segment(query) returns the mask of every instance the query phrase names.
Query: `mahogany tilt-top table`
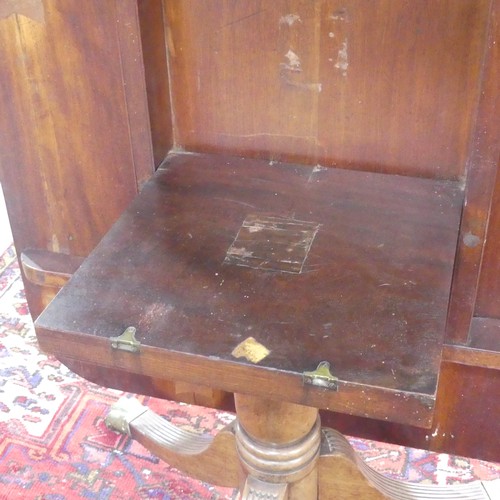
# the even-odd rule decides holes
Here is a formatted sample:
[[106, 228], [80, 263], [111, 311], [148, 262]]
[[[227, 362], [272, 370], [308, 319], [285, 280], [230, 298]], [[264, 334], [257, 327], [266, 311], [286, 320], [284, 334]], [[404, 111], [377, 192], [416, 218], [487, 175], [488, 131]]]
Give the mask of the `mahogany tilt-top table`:
[[[76, 360], [102, 367], [234, 392], [238, 422], [210, 445], [203, 436], [184, 436], [140, 406], [123, 401], [108, 418], [110, 425], [130, 434], [172, 463], [205, 480], [234, 487], [240, 483], [244, 498], [317, 498], [337, 498], [342, 488], [335, 480], [338, 459], [349, 469], [357, 466], [340, 435], [328, 430], [321, 432], [318, 407], [425, 427], [431, 423], [462, 199], [459, 183], [302, 166], [216, 155], [178, 154], [170, 157], [35, 323], [41, 347], [67, 360]], [[358, 477], [364, 498], [383, 498], [368, 481], [373, 473]], [[399, 483], [371, 480], [384, 493], [399, 490]], [[418, 488], [401, 489], [402, 498], [423, 498]], [[175, 451], [186, 456], [172, 458]]]
[[96, 383], [124, 391], [233, 411], [237, 421], [214, 439], [186, 433], [131, 400], [122, 401], [107, 417], [110, 427], [130, 435], [178, 468], [205, 481], [238, 488], [243, 498], [304, 500], [310, 498], [495, 498], [490, 483], [442, 487], [410, 485], [379, 476], [359, 460], [341, 433], [492, 461], [500, 461], [500, 447], [493, 437], [500, 434], [500, 205], [498, 83], [500, 72], [500, 0], [247, 0], [0, 0], [0, 175], [28, 301], [41, 347], [80, 375]]

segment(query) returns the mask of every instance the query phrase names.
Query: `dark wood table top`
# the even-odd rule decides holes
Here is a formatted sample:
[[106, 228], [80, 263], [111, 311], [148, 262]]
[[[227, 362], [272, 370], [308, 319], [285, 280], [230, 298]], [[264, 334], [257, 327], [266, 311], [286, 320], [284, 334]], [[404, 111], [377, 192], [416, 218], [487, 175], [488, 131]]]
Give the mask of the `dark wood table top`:
[[[437, 382], [463, 194], [456, 182], [295, 165], [214, 155], [174, 154], [144, 187], [140, 194], [36, 322], [41, 346], [54, 354], [139, 373], [205, 384], [231, 391], [246, 392], [358, 414], [425, 426], [429, 424]], [[332, 374], [339, 378], [338, 391], [304, 385], [302, 372], [314, 370], [321, 361], [330, 362]], [[119, 336], [128, 326], [135, 326], [141, 346], [139, 354], [112, 350], [109, 338]]]

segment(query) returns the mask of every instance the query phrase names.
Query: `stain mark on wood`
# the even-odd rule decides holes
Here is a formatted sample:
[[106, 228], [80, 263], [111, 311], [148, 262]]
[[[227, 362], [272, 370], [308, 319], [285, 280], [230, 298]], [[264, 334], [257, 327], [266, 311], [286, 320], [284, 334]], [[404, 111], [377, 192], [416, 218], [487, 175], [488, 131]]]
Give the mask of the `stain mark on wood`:
[[281, 63], [281, 67], [284, 69], [295, 72], [301, 72], [302, 70], [301, 62], [300, 58], [295, 52], [290, 49], [288, 51], [284, 57], [289, 61], [286, 63]]
[[302, 73], [302, 64], [299, 56], [293, 51], [290, 48], [284, 57], [289, 61], [285, 63], [280, 63], [280, 78], [282, 82], [288, 86], [294, 87], [299, 89], [313, 91], [318, 93], [322, 91], [322, 84], [318, 83], [302, 82], [296, 81], [289, 76]]
[[473, 234], [469, 232], [469, 233], [465, 234], [463, 238], [463, 242], [466, 247], [470, 248], [474, 248], [478, 246], [481, 242], [481, 240], [478, 236]]
[[346, 8], [338, 8], [333, 14], [329, 16], [329, 19], [336, 21], [344, 22], [348, 22], [349, 20], [349, 14]]
[[281, 71], [280, 76], [282, 82], [288, 86], [294, 87], [302, 90], [306, 90], [315, 92], [320, 93], [322, 90], [322, 83], [309, 83], [299, 82], [291, 80], [289, 76], [287, 75], [285, 71]]
[[337, 61], [334, 66], [336, 68], [340, 70], [343, 76], [347, 76], [347, 72], [349, 64], [348, 59], [348, 42], [346, 37], [342, 43], [342, 47], [338, 50]]
[[282, 16], [279, 21], [279, 25], [286, 25], [291, 26], [295, 23], [297, 22], [302, 23], [302, 21], [299, 15], [295, 14], [289, 14]]
[[320, 225], [316, 223], [297, 220], [292, 218], [288, 218], [265, 215], [258, 215], [250, 214], [244, 221], [236, 237], [227, 252], [224, 263], [257, 269], [286, 272], [297, 274], [301, 273], [308, 254]]
[[271, 352], [262, 344], [252, 337], [249, 337], [236, 346], [232, 352], [232, 356], [236, 358], [240, 358], [244, 357], [249, 361], [253, 363], [258, 363], [267, 357]]
[[17, 14], [22, 15], [40, 23], [45, 23], [45, 12], [42, 0], [0, 0], [0, 20], [10, 17], [12, 15]]

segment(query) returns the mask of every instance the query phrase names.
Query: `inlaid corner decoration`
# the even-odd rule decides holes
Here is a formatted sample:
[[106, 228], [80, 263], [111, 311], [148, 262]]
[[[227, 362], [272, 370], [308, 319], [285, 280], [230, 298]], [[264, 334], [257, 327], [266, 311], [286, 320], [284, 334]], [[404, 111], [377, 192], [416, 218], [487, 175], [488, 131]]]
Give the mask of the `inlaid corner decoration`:
[[21, 15], [43, 24], [45, 20], [45, 14], [43, 0], [0, 0], [0, 21], [9, 17], [15, 14]]

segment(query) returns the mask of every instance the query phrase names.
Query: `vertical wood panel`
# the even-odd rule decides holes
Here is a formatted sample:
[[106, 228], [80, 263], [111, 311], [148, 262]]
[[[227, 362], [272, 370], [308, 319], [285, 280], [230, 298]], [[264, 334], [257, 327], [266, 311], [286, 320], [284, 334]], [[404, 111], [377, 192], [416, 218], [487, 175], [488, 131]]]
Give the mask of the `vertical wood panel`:
[[121, 0], [116, 2], [116, 31], [119, 53], [117, 62], [120, 66], [122, 81], [122, 88], [117, 87], [116, 91], [122, 90], [125, 106], [125, 116], [128, 132], [132, 164], [135, 177], [135, 182], [138, 188], [150, 178], [154, 170], [152, 140], [147, 102], [146, 76], [145, 71], [137, 0]]
[[[447, 330], [447, 338], [451, 343], [464, 344], [468, 343], [470, 326], [474, 312], [480, 275], [481, 262], [486, 238], [490, 240], [488, 252], [483, 270], [485, 281], [494, 269], [488, 267], [492, 264], [491, 253], [500, 247], [494, 239], [497, 230], [490, 224], [491, 238], [486, 233], [497, 172], [497, 164], [500, 152], [499, 137], [500, 132], [498, 83], [500, 79], [500, 0], [493, 0], [486, 46], [479, 104], [468, 163], [466, 195], [458, 244]], [[494, 214], [492, 224], [496, 223]], [[499, 289], [495, 287], [492, 292]]]
[[337, 0], [302, 2], [298, 0], [269, 2], [255, 0], [244, 2], [215, 0], [211, 2], [171, 0], [165, 3], [170, 30], [169, 47], [172, 71], [177, 145], [189, 150], [228, 151], [240, 154], [383, 171], [428, 177], [457, 178], [463, 175], [474, 109], [478, 98], [478, 83], [489, 5], [488, 0], [447, 0], [389, 1]]
[[[139, 102], [132, 103], [131, 99], [140, 100], [141, 75], [140, 70], [142, 62], [137, 54], [126, 61], [127, 71], [123, 70], [120, 45], [127, 36], [118, 25], [128, 23], [133, 31], [134, 18], [120, 18], [113, 2], [87, 1], [83, 10], [81, 2], [73, 0], [43, 2], [44, 14], [42, 22], [14, 13], [0, 21], [0, 51], [2, 62], [0, 73], [0, 170], [15, 241], [19, 253], [29, 247], [83, 256], [89, 253], [137, 192], [137, 182], [152, 171], [148, 140], [142, 150], [130, 141], [136, 127], [145, 130], [143, 137], [148, 138], [147, 108]], [[33, 314], [39, 313], [42, 306], [39, 292], [27, 283], [28, 296]], [[139, 91], [136, 95], [126, 90], [127, 79], [133, 79]], [[131, 0], [121, 4], [121, 13], [136, 4]]]
[[164, 21], [162, 0], [139, 0], [138, 7], [143, 54], [145, 76], [146, 80], [149, 113], [155, 165], [159, 165], [173, 146], [173, 134], [171, 116], [170, 95], [166, 46], [166, 28]]
[[[434, 177], [460, 177], [464, 170], [469, 136], [477, 100], [477, 85], [484, 42], [484, 31], [487, 19], [487, 2], [426, 1], [368, 2], [360, 0], [349, 2], [328, 2], [323, 15], [321, 40], [322, 78], [329, 82], [323, 89], [319, 120], [322, 125], [320, 141], [327, 145], [327, 156], [345, 165]], [[338, 67], [345, 47], [345, 71]]]
[[488, 227], [487, 234], [482, 263], [478, 290], [478, 294], [475, 307], [475, 315], [485, 317], [500, 318], [500, 176], [497, 169], [497, 173], [496, 184]]

